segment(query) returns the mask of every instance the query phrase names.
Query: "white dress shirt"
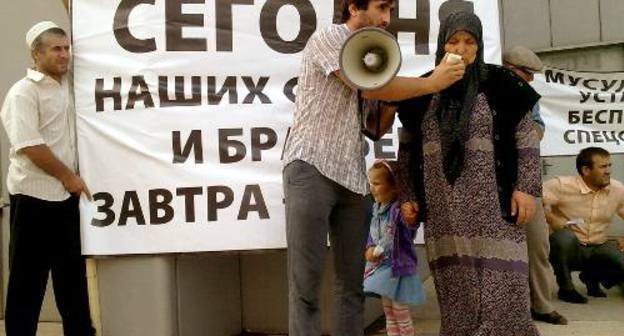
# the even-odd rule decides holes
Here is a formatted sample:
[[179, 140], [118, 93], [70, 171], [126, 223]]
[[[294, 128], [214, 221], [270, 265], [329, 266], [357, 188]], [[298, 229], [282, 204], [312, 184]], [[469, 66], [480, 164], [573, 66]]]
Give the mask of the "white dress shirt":
[[75, 117], [73, 97], [68, 76], [64, 76], [60, 83], [52, 78], [29, 68], [25, 77], [12, 86], [5, 99], [0, 115], [11, 145], [9, 155], [10, 162], [7, 178], [7, 186], [10, 194], [21, 194], [49, 201], [61, 201], [67, 199], [70, 195], [59, 180], [48, 174], [38, 167], [20, 150], [26, 147], [44, 144], [48, 146], [54, 155], [71, 170], [76, 172], [77, 167], [75, 137]]

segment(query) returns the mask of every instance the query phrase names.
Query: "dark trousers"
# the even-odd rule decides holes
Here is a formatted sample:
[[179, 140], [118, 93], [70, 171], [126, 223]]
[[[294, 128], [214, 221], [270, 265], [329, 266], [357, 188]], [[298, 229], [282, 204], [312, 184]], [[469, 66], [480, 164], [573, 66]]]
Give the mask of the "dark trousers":
[[587, 281], [596, 283], [601, 282], [607, 289], [618, 284], [624, 283], [624, 254], [617, 248], [617, 243], [613, 241], [609, 241], [603, 244], [591, 245], [582, 245], [574, 233], [565, 229], [554, 231], [550, 236], [550, 260], [554, 270], [558, 284], [560, 289], [574, 289], [570, 273], [573, 271], [581, 271]]
[[35, 336], [40, 312], [49, 273], [51, 272], [56, 302], [63, 321], [64, 336], [95, 336], [90, 317], [84, 259], [81, 255], [78, 198], [73, 196], [62, 202], [51, 202], [23, 195], [10, 195], [10, 271], [6, 306], [5, 323], [7, 336]]
[[364, 332], [363, 309], [364, 297], [363, 290], [364, 252], [369, 226], [365, 219], [363, 196], [350, 191], [320, 174], [314, 167], [302, 161], [294, 161], [285, 167], [283, 174], [286, 203], [286, 218], [288, 254], [289, 300], [289, 336], [321, 336], [320, 309], [319, 298], [327, 248], [328, 233], [334, 258], [335, 272], [334, 287], [333, 336], [361, 336]]

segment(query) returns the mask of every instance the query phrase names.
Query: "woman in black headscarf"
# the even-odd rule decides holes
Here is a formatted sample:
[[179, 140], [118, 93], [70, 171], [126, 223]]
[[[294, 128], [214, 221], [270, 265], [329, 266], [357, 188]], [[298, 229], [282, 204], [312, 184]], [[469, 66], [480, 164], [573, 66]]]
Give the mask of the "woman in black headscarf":
[[400, 177], [405, 181], [401, 195], [404, 202], [402, 209], [406, 218], [418, 207], [420, 220], [425, 221], [425, 240], [430, 268], [434, 277], [442, 318], [441, 335], [534, 336], [538, 333], [530, 317], [527, 254], [524, 228], [520, 226], [531, 218], [534, 207], [534, 197], [541, 194], [538, 141], [532, 134], [533, 127], [529, 112], [539, 98], [536, 92], [517, 76], [502, 67], [483, 63], [482, 24], [476, 15], [458, 11], [448, 16], [441, 24], [435, 65], [448, 60], [447, 53], [459, 54], [466, 65], [466, 73], [463, 79], [440, 93], [402, 102], [398, 109], [403, 128], [399, 151]]

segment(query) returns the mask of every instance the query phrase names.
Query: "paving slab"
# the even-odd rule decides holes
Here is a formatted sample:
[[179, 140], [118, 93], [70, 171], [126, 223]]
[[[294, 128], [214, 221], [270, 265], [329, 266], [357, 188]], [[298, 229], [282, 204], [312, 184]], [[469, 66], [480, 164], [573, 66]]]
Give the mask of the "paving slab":
[[[607, 291], [608, 298], [590, 298], [588, 304], [572, 304], [556, 300], [554, 304], [557, 310], [568, 319], [569, 324], [565, 326], [553, 325], [536, 321], [536, 325], [542, 336], [624, 336], [624, 294], [621, 288], [613, 288]], [[423, 305], [411, 307], [416, 332], [416, 336], [438, 336], [440, 327], [440, 314], [432, 278], [428, 278], [424, 284], [427, 300]], [[585, 294], [585, 287], [580, 282], [575, 274], [574, 281], [577, 289], [580, 293]], [[370, 334], [377, 336], [386, 335], [382, 332]]]
[[[557, 310], [569, 320], [568, 326], [558, 326], [540, 322], [535, 323], [542, 336], [624, 336], [624, 291], [619, 288], [613, 288], [607, 292], [608, 298], [589, 298], [588, 304], [572, 304], [556, 300], [555, 305]], [[432, 278], [428, 278], [424, 284], [427, 300], [423, 305], [411, 307], [417, 336], [438, 336], [440, 327], [440, 314]], [[53, 322], [41, 322], [37, 336], [62, 336], [62, 324]], [[585, 295], [585, 288], [575, 275], [574, 281], [578, 291]], [[0, 321], [0, 336], [5, 336], [4, 329], [4, 321]], [[382, 332], [370, 334], [377, 336], [386, 335]]]

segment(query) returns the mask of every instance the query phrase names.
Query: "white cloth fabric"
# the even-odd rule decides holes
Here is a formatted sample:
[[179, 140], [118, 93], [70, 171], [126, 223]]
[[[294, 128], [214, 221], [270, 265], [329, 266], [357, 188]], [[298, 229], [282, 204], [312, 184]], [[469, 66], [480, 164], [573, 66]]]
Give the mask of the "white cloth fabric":
[[53, 22], [49, 21], [43, 21], [36, 24], [32, 27], [29, 30], [26, 34], [26, 43], [29, 48], [32, 48], [32, 45], [36, 38], [44, 32], [52, 28], [60, 28], [58, 25]]
[[70, 169], [76, 172], [77, 168], [75, 137], [75, 116], [73, 98], [70, 87], [68, 76], [64, 76], [61, 83], [35, 70], [28, 69], [26, 77], [22, 79], [12, 86], [5, 99], [0, 115], [11, 145], [9, 153], [9, 167], [7, 177], [7, 187], [10, 194], [22, 194], [50, 201], [59, 201], [67, 199], [70, 195], [59, 180], [45, 172], [34, 164], [25, 154], [18, 152], [23, 148], [43, 144], [47, 145], [56, 157]]

